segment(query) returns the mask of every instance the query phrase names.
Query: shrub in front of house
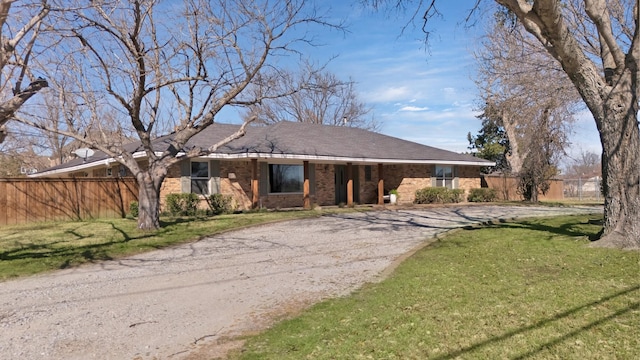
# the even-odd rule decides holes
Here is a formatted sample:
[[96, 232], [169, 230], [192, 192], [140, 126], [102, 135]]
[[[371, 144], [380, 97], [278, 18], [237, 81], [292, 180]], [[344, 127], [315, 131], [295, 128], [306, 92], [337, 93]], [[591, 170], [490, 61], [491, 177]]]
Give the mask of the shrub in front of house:
[[414, 203], [418, 204], [447, 203], [456, 203], [461, 202], [464, 194], [464, 191], [460, 189], [450, 189], [442, 187], [427, 187], [416, 191]]
[[224, 214], [233, 212], [232, 203], [232, 197], [228, 195], [218, 194], [213, 194], [207, 197], [207, 202], [211, 211], [215, 215]]
[[197, 208], [199, 202], [199, 198], [197, 194], [191, 193], [182, 193], [180, 194], [170, 194], [166, 196], [166, 209], [170, 215], [175, 216], [191, 216], [196, 214]]
[[496, 189], [486, 188], [474, 188], [476, 189], [471, 189], [467, 198], [468, 202], [492, 202], [497, 200], [497, 194]]

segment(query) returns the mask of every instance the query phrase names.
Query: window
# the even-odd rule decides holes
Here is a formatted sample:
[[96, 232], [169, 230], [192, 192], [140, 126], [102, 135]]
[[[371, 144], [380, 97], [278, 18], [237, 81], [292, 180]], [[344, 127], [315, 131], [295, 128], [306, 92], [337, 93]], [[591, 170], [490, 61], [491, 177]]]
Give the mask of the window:
[[436, 186], [440, 187], [444, 187], [452, 189], [454, 184], [453, 179], [453, 166], [436, 166]]
[[364, 169], [364, 173], [365, 181], [372, 181], [372, 169], [371, 165], [365, 165]]
[[191, 192], [196, 194], [203, 195], [209, 195], [209, 162], [197, 162], [193, 161], [191, 164]]
[[294, 193], [303, 191], [303, 185], [304, 181], [303, 176], [303, 165], [298, 165], [269, 164], [269, 191], [272, 193]]
[[107, 168], [106, 171], [106, 176], [108, 177], [112, 177], [112, 168]]

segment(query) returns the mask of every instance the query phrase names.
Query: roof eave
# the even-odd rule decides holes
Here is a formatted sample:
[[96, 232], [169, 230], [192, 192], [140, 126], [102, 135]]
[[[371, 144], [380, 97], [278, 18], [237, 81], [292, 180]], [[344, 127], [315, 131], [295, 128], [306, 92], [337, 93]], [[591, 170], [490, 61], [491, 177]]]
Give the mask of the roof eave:
[[[356, 157], [343, 157], [337, 156], [315, 155], [284, 154], [262, 153], [243, 153], [235, 154], [213, 153], [200, 158], [228, 160], [243, 159], [262, 159], [295, 160], [335, 163], [378, 164], [404, 164], [409, 163], [413, 164], [448, 165], [483, 166], [495, 166], [495, 162], [456, 160], [413, 159], [390, 159], [378, 158]], [[32, 178], [64, 174], [90, 169], [100, 166], [107, 166], [118, 161], [112, 158], [99, 160], [85, 163], [70, 167], [57, 169], [33, 174], [28, 176]], [[146, 157], [146, 152], [141, 151], [133, 154], [133, 157], [137, 159]], [[184, 156], [184, 152], [180, 152], [176, 156]], [[158, 152], [157, 155], [162, 155]]]
[[[70, 173], [89, 169], [101, 166], [109, 166], [112, 164], [117, 162], [113, 157], [104, 159], [88, 162], [73, 166], [47, 171], [42, 172], [38, 172], [33, 174], [27, 176], [33, 178], [41, 177], [66, 174]], [[135, 159], [144, 158], [146, 157], [146, 152], [142, 151], [137, 152], [132, 154]], [[157, 152], [156, 155], [161, 155], [161, 153]]]
[[418, 164], [458, 165], [479, 166], [496, 166], [495, 162], [481, 161], [451, 160], [417, 159], [390, 159], [378, 158], [356, 157], [327, 156], [325, 155], [308, 155], [286, 154], [262, 153], [251, 153], [229, 154], [213, 153], [206, 156], [206, 158], [217, 159], [272, 159], [295, 160], [304, 160], [322, 162], [341, 162], [364, 163], [401, 164], [405, 163]]

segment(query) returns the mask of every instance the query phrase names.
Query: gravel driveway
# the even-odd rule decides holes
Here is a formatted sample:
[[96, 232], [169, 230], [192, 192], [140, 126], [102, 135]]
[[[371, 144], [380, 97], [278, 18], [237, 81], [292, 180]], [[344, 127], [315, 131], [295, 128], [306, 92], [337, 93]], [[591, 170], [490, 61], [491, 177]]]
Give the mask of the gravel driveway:
[[59, 271], [43, 275], [0, 283], [0, 356], [4, 359], [208, 359], [222, 354], [234, 342], [224, 341], [236, 335], [264, 329], [276, 318], [326, 298], [346, 294], [365, 283], [376, 280], [396, 259], [422, 245], [437, 234], [455, 228], [492, 219], [597, 212], [603, 209], [588, 207], [562, 208], [487, 206], [470, 206], [342, 214], [260, 226], [211, 237], [197, 242], [124, 259]]

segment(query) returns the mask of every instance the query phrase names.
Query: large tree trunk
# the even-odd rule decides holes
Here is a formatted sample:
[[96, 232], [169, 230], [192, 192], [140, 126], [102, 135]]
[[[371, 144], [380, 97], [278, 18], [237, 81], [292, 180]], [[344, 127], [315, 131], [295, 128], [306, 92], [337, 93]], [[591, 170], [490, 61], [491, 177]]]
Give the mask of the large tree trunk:
[[571, 27], [572, 23], [565, 21], [563, 10], [566, 4], [556, 0], [537, 0], [532, 3], [523, 1], [497, 0], [495, 1], [513, 11], [527, 30], [538, 39], [561, 64], [564, 70], [576, 87], [596, 121], [603, 149], [602, 163], [605, 204], [603, 232], [595, 245], [623, 248], [640, 248], [640, 165], [640, 133], [638, 127], [638, 80], [640, 76], [640, 32], [638, 28], [639, 6], [634, 7], [635, 21], [631, 33], [633, 37], [627, 53], [622, 48], [622, 37], [614, 32], [615, 26], [605, 0], [584, 1], [584, 17], [595, 25], [600, 40], [602, 67], [596, 66], [576, 37], [577, 30]]
[[538, 193], [539, 191], [537, 186], [536, 185], [532, 185], [530, 191], [530, 202], [537, 203], [539, 202]]
[[602, 168], [605, 204], [604, 227], [601, 238], [595, 245], [601, 246], [623, 248], [640, 248], [640, 135], [638, 125], [638, 99], [635, 95], [634, 76], [626, 75], [619, 81], [611, 95], [604, 104], [603, 119], [595, 119], [599, 126], [599, 131], [603, 149]]
[[165, 176], [159, 174], [153, 175], [153, 171], [145, 171], [139, 173], [136, 177], [139, 188], [138, 203], [139, 207], [138, 216], [138, 228], [142, 230], [156, 230], [160, 228], [160, 222], [159, 218], [160, 212], [160, 188]]
[[518, 136], [518, 131], [516, 123], [513, 120], [513, 115], [502, 112], [502, 124], [510, 144], [512, 150], [505, 156], [509, 165], [511, 173], [517, 175], [522, 171], [524, 159], [528, 153], [527, 149], [521, 148]]

